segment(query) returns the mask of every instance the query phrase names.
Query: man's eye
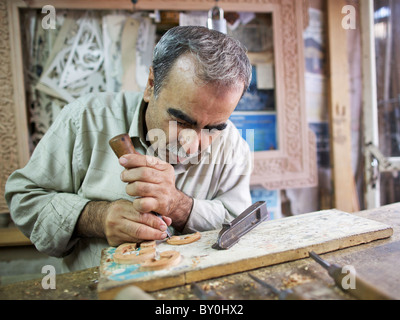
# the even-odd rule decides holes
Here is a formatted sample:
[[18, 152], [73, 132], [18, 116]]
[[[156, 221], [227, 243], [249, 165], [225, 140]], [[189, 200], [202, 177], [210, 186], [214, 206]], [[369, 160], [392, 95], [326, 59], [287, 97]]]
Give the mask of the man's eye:
[[212, 129], [214, 130], [203, 130], [203, 132], [202, 130], [203, 134], [210, 136], [216, 135], [220, 134], [222, 130]]
[[184, 123], [185, 122], [176, 121], [178, 126], [184, 127], [188, 127], [188, 124]]

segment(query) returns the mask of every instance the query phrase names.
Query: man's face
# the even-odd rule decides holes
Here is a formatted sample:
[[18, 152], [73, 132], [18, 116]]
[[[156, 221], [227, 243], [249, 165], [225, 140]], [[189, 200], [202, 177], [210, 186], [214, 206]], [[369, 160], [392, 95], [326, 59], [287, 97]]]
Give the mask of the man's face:
[[186, 163], [190, 158], [198, 157], [199, 153], [205, 150], [227, 125], [228, 120], [241, 98], [243, 87], [227, 89], [204, 84], [195, 77], [195, 65], [190, 55], [186, 55], [179, 58], [171, 70], [167, 80], [156, 99], [154, 95], [154, 77], [151, 69], [148, 83], [144, 95], [144, 99], [148, 106], [145, 117], [148, 133], [148, 141], [161, 158], [172, 163]]

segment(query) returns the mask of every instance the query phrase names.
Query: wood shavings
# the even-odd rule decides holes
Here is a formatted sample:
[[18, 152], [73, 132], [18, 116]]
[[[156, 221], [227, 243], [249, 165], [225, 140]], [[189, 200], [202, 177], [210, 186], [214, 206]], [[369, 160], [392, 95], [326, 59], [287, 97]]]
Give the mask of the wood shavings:
[[200, 263], [201, 259], [201, 257], [197, 257], [197, 256], [193, 258], [192, 257], [192, 262], [194, 267], [198, 265]]
[[217, 281], [213, 282], [207, 283], [203, 285], [202, 284], [202, 289], [206, 291], [210, 290], [214, 290], [219, 286], [221, 285], [221, 282]]
[[306, 276], [296, 273], [292, 274], [286, 279], [283, 279], [282, 281], [284, 286], [289, 289], [302, 284], [312, 281], [312, 279]]

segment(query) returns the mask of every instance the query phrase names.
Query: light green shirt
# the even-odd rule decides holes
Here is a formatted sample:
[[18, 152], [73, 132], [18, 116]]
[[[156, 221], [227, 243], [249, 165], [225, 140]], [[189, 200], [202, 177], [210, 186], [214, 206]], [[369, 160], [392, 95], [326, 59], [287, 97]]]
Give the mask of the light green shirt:
[[[138, 152], [145, 154], [147, 149], [146, 138], [143, 130], [144, 112], [143, 93], [102, 93], [83, 97], [65, 107], [35, 149], [29, 162], [25, 167], [14, 172], [7, 181], [5, 195], [13, 221], [32, 242], [38, 250], [51, 256], [63, 257], [63, 272], [83, 269], [99, 265], [102, 249], [108, 246], [106, 239], [76, 238], [72, 236], [78, 217], [87, 203], [96, 200], [114, 201], [120, 199], [133, 200], [126, 192], [126, 184], [119, 179], [123, 168], [107, 142], [113, 137], [123, 133], [129, 133]], [[175, 165], [176, 187], [194, 199], [192, 210], [184, 230], [184, 234], [221, 228], [222, 224], [230, 221], [251, 205], [249, 186], [251, 166], [251, 154], [247, 144], [230, 121], [221, 135], [222, 140], [214, 142], [206, 151], [198, 164]]]

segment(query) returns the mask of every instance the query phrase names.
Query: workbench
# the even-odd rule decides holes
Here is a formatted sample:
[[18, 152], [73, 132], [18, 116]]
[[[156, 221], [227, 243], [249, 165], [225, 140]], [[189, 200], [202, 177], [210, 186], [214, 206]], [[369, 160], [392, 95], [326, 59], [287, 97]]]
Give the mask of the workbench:
[[[249, 272], [279, 289], [291, 289], [309, 299], [316, 300], [353, 300], [352, 296], [341, 291], [323, 268], [310, 258], [280, 264], [200, 282], [197, 284], [207, 292], [217, 294], [227, 300], [277, 300], [276, 296], [267, 289], [254, 282], [248, 275]], [[375, 241], [370, 243], [344, 249], [321, 255], [326, 261], [344, 266], [353, 266], [358, 274], [396, 299], [400, 299], [400, 276], [399, 272], [400, 258], [400, 203], [390, 205], [376, 209], [359, 212], [354, 215], [384, 223], [392, 227], [394, 232], [391, 238]], [[99, 269], [95, 267], [81, 271], [56, 275], [56, 289], [43, 290], [41, 283], [42, 279], [32, 280], [0, 286], [0, 299], [17, 299], [40, 300], [44, 299], [65, 300], [97, 300], [97, 283], [99, 276]], [[199, 300], [193, 292], [190, 285], [186, 285], [149, 293], [155, 300]]]

